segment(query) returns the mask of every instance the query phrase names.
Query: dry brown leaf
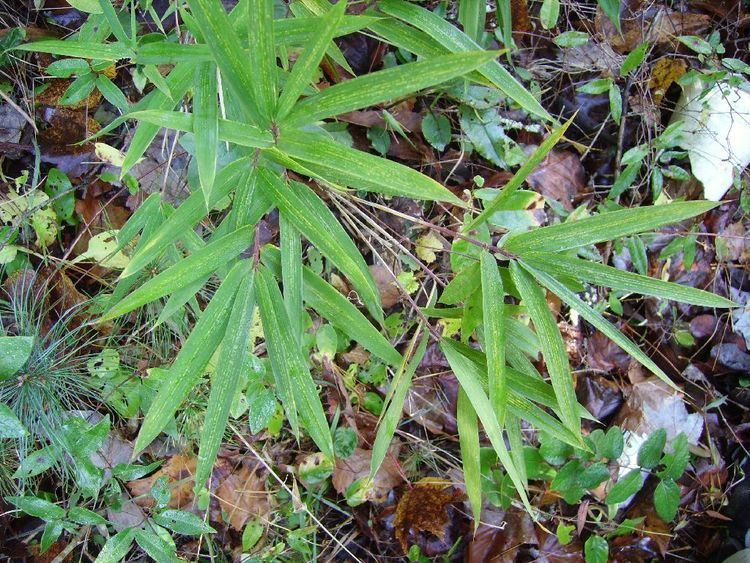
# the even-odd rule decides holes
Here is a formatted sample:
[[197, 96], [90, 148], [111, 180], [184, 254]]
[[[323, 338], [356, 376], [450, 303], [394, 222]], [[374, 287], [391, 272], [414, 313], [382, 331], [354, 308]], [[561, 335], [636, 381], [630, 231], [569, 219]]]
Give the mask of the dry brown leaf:
[[563, 204], [566, 209], [572, 210], [575, 197], [585, 189], [585, 171], [577, 154], [569, 151], [561, 151], [553, 150], [529, 175], [527, 181], [532, 188], [546, 197], [553, 199]]
[[447, 529], [451, 524], [448, 511], [449, 506], [461, 500], [464, 496], [462, 492], [452, 487], [450, 482], [442, 479], [428, 477], [421, 480], [412, 488], [406, 491], [398, 503], [394, 524], [395, 535], [404, 553], [408, 552], [409, 546], [419, 542], [419, 537], [426, 533], [434, 535], [441, 540], [445, 540]]
[[649, 89], [653, 95], [653, 100], [656, 104], [660, 103], [670, 86], [683, 76], [687, 70], [687, 64], [682, 58], [666, 57], [658, 60], [653, 66], [649, 83]]
[[[371, 450], [356, 448], [350, 457], [345, 459], [337, 458], [332, 477], [332, 483], [336, 491], [343, 495], [350, 486], [357, 480], [369, 475], [372, 456]], [[402, 482], [402, 476], [396, 461], [400, 445], [397, 443], [390, 447], [385, 458], [373, 480], [373, 484], [368, 500], [377, 503], [384, 502], [389, 492]]]
[[608, 41], [615, 50], [621, 53], [630, 52], [643, 42], [647, 42], [652, 45], [664, 45], [674, 43], [677, 36], [686, 35], [698, 35], [710, 26], [710, 15], [675, 11], [663, 6], [648, 5], [645, 10], [639, 10], [631, 17], [625, 17], [621, 18], [622, 34], [618, 32], [611, 20], [599, 9], [596, 18], [597, 31]]
[[194, 497], [193, 493], [196, 464], [196, 457], [181, 455], [174, 455], [160, 469], [148, 477], [128, 482], [127, 487], [134, 496], [140, 497], [136, 501], [140, 506], [149, 507], [153, 506], [155, 500], [149, 495], [156, 480], [163, 476], [168, 476], [168, 485], [171, 491], [171, 496], [168, 507], [181, 509], [189, 507], [193, 502]]
[[385, 265], [371, 265], [369, 269], [380, 295], [383, 309], [388, 309], [399, 303], [402, 299], [402, 294], [393, 277], [390, 270]]
[[235, 530], [240, 531], [244, 528], [245, 523], [251, 518], [265, 515], [270, 511], [268, 495], [265, 485], [265, 480], [256, 468], [251, 468], [242, 464], [239, 470], [232, 472], [224, 479], [216, 490], [216, 494], [223, 512], [229, 520], [228, 522]]

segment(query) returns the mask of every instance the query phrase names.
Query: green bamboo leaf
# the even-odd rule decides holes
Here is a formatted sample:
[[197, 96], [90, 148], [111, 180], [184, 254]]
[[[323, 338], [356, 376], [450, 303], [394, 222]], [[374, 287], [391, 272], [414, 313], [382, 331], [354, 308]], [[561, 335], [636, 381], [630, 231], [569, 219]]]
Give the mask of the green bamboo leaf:
[[457, 424], [463, 474], [467, 497], [471, 506], [475, 532], [479, 528], [482, 502], [479, 431], [477, 420], [477, 415], [464, 389], [459, 387], [457, 403]]
[[185, 342], [169, 370], [168, 383], [160, 388], [147, 413], [134, 445], [135, 456], [153, 441], [172, 419], [175, 413], [194, 387], [196, 382], [203, 374], [206, 366], [220, 344], [225, 334], [228, 319], [239, 287], [244, 277], [248, 276], [248, 264], [246, 260], [235, 264], [212, 298]]
[[218, 84], [215, 65], [211, 63], [202, 63], [196, 66], [193, 102], [192, 127], [194, 134], [197, 166], [201, 186], [207, 207], [210, 202], [216, 171], [218, 148], [219, 122], [218, 103]]
[[417, 330], [410, 343], [404, 358], [395, 374], [384, 403], [384, 410], [379, 421], [376, 437], [372, 448], [372, 452], [369, 477], [373, 480], [387, 454], [403, 411], [404, 402], [414, 374], [424, 355], [429, 339], [423, 331]]
[[[520, 377], [521, 381], [529, 380], [529, 376], [507, 369], [509, 387], [508, 400], [508, 414], [523, 419], [534, 427], [574, 447], [580, 447], [580, 441], [576, 435], [565, 427], [560, 421], [550, 415], [527, 398], [524, 390], [515, 390], [514, 378]], [[456, 353], [465, 357], [467, 361], [463, 368], [471, 371], [472, 377], [480, 381], [484, 390], [487, 385], [486, 365], [477, 363], [476, 357], [468, 351], [473, 349], [457, 341], [445, 340], [443, 346], [451, 347]], [[533, 380], [549, 387], [551, 400], [547, 401], [532, 399], [535, 401], [554, 410], [558, 409], [558, 405], [551, 387], [540, 380]], [[579, 411], [584, 417], [585, 409], [580, 406]], [[589, 413], [586, 418], [596, 420]], [[534, 393], [539, 393], [539, 390], [532, 387]], [[547, 395], [547, 391], [542, 391], [542, 397]], [[484, 355], [477, 351], [483, 359]]]
[[[148, 64], [152, 65], [175, 64], [181, 62], [189, 62], [196, 63], [213, 61], [211, 50], [207, 44], [183, 44], [164, 41], [149, 43], [138, 46], [134, 56], [134, 61], [144, 65]], [[321, 17], [301, 17], [278, 19], [274, 21], [274, 38], [276, 47], [296, 45], [308, 45], [317, 39], [324, 25], [325, 15]], [[334, 30], [334, 38], [354, 33], [381, 20], [381, 18], [361, 15], [345, 15]], [[235, 32], [242, 32], [247, 18], [233, 17], [233, 13], [230, 17]], [[244, 56], [248, 56], [249, 52], [245, 49]]]
[[136, 532], [136, 528], [127, 528], [109, 538], [95, 560], [95, 563], [120, 563], [128, 553]]
[[[140, 271], [147, 266], [175, 241], [180, 239], [184, 233], [194, 228], [207, 213], [205, 199], [202, 193], [196, 192], [187, 198], [163, 223], [142, 247], [138, 247], [127, 266], [121, 274], [120, 278], [125, 279]], [[218, 174], [212, 192], [212, 200], [209, 209], [236, 188], [241, 181], [251, 161], [246, 157], [237, 160], [223, 168]]]
[[519, 474], [525, 486], [528, 486], [528, 479], [526, 467], [526, 462], [524, 452], [524, 444], [521, 426], [519, 418], [511, 413], [506, 414], [506, 422], [505, 427], [510, 449], [510, 454], [516, 467], [518, 468]]
[[505, 469], [529, 514], [535, 518], [535, 513], [531, 507], [526, 492], [523, 480], [511, 458], [505, 444], [503, 433], [489, 400], [484, 392], [480, 381], [474, 376], [474, 372], [471, 368], [469, 360], [459, 353], [451, 345], [445, 345], [446, 340], [441, 340], [440, 346], [460, 384], [461, 388], [466, 394], [478, 417], [501, 463]]
[[578, 413], [576, 396], [566, 350], [562, 337], [545, 298], [544, 293], [540, 287], [518, 263], [511, 261], [510, 270], [514, 282], [521, 295], [523, 301], [526, 306], [539, 338], [548, 373], [560, 407], [559, 414], [563, 423], [571, 432], [580, 437], [580, 418]]
[[531, 252], [523, 254], [524, 263], [553, 276], [564, 275], [599, 286], [672, 300], [707, 307], [725, 308], [736, 306], [732, 301], [710, 292], [625, 271], [609, 266], [563, 254], [557, 254], [542, 252]]
[[[133, 111], [148, 110], [172, 110], [185, 95], [192, 84], [194, 76], [194, 65], [185, 63], [176, 66], [166, 79], [172, 97], [167, 96], [159, 90], [154, 90], [138, 103], [133, 106]], [[125, 175], [140, 159], [151, 144], [159, 130], [159, 125], [141, 122], [132, 138], [121, 168], [121, 178]], [[126, 114], [99, 132], [101, 134], [129, 119], [129, 114]]]
[[106, 76], [101, 74], [96, 77], [96, 86], [106, 100], [124, 113], [128, 112], [130, 107], [127, 99], [120, 89]]
[[496, 260], [488, 251], [483, 251], [481, 255], [482, 303], [484, 326], [484, 346], [486, 354], [488, 374], [489, 400], [497, 416], [498, 422], [502, 428], [505, 422], [507, 395], [507, 384], [505, 372], [505, 354], [506, 340], [504, 312], [504, 291]]
[[[264, 119], [263, 125], [268, 124], [275, 108], [276, 96], [276, 62], [274, 38], [274, 0], [248, 0], [248, 25], [249, 39], [248, 66], [253, 71], [254, 79], [252, 83], [254, 96], [260, 112]], [[208, 39], [210, 43], [214, 39]]]
[[[218, 140], [255, 148], [267, 148], [273, 146], [273, 138], [271, 133], [263, 131], [255, 126], [231, 120], [218, 118]], [[144, 110], [131, 112], [127, 117], [136, 120], [159, 127], [169, 128], [185, 132], [194, 132], [194, 115], [189, 113], [163, 110]]]
[[339, 26], [346, 8], [346, 1], [340, 1], [328, 13], [323, 16], [320, 29], [295, 63], [290, 76], [285, 85], [278, 103], [276, 114], [277, 120], [283, 120], [293, 108], [298, 99], [312, 79], [321, 61]]
[[372, 73], [339, 83], [301, 101], [296, 106], [284, 121], [285, 126], [299, 126], [406, 96], [462, 75], [493, 59], [496, 53], [479, 50], [474, 52], [459, 53], [439, 56], [423, 61], [409, 63], [392, 68]]
[[467, 232], [476, 228], [486, 221], [496, 212], [500, 210], [508, 202], [510, 198], [522, 185], [531, 172], [540, 164], [562, 137], [572, 122], [572, 118], [557, 128], [545, 139], [528, 159], [524, 163], [504, 187], [500, 194], [488, 203], [482, 212], [473, 219], [464, 225], [463, 232]]
[[[401, 355], [358, 309], [343, 295], [309, 268], [303, 267], [303, 278], [304, 301], [320, 315], [353, 340], [378, 357], [394, 366], [400, 365], [402, 361]], [[262, 249], [262, 262], [267, 266], [280, 278], [281, 262], [279, 249], [268, 245]]]
[[679, 391], [679, 389], [661, 369], [634, 343], [598, 312], [589, 306], [574, 293], [552, 276], [523, 263], [524, 268], [531, 272], [535, 278], [551, 291], [616, 344], [667, 384]]
[[256, 275], [256, 292], [269, 356], [274, 374], [278, 377], [277, 381], [289, 382], [289, 390], [294, 399], [293, 405], [285, 404], [288, 417], [291, 409], [296, 409], [311, 438], [322, 452], [332, 460], [334, 456], [333, 442], [317, 389], [313, 381], [298, 341], [290, 329], [290, 325], [281, 294], [271, 272], [265, 266], [259, 266]]
[[280, 244], [282, 280], [284, 301], [291, 324], [291, 329], [298, 341], [302, 342], [303, 327], [302, 323], [303, 305], [303, 263], [301, 238], [299, 232], [286, 215], [282, 213], [280, 217]]
[[257, 99], [257, 86], [255, 73], [258, 69], [252, 67], [246, 58], [240, 38], [231, 25], [230, 20], [220, 0], [188, 0], [191, 11], [203, 35], [207, 40], [216, 64], [220, 70], [225, 84], [233, 95], [235, 100], [245, 113], [249, 120], [256, 125], [265, 124], [259, 107], [263, 100]]
[[116, 304], [102, 317], [101, 322], [115, 318], [171, 293], [224, 266], [249, 247], [252, 242], [253, 230], [252, 226], [246, 226], [224, 236], [178, 262], [145, 283], [135, 291]]
[[60, 56], [66, 56], [109, 61], [114, 61], [133, 58], [135, 54], [126, 43], [119, 42], [110, 44], [90, 41], [48, 40], [43, 40], [16, 46], [12, 50], [28, 51], [42, 53], [48, 53]]
[[590, 245], [652, 230], [702, 214], [718, 206], [722, 202], [700, 201], [691, 201], [652, 206], [645, 206], [600, 214], [579, 220], [535, 229], [521, 233], [511, 234], [501, 245], [509, 251], [520, 255], [528, 252], [556, 252]]
[[343, 145], [333, 141], [323, 135], [298, 131], [283, 132], [278, 142], [278, 148], [290, 157], [301, 162], [317, 176], [331, 182], [386, 195], [402, 196], [431, 201], [445, 201], [461, 205], [462, 201], [436, 181], [408, 167]]
[[[477, 43], [450, 23], [444, 18], [419, 6], [399, 0], [383, 0], [377, 5], [387, 14], [402, 20], [424, 32], [444, 48], [452, 52], [474, 51], [481, 48]], [[478, 69], [480, 73], [506, 95], [517, 103], [526, 111], [544, 119], [552, 121], [552, 117], [544, 110], [534, 96], [527, 90], [504, 68], [496, 61], [491, 61]]]
[[474, 42], [479, 43], [485, 30], [486, 14], [487, 11], [486, 0], [459, 0], [459, 6], [458, 19], [462, 26], [466, 35], [471, 38]]
[[274, 172], [264, 167], [259, 172], [260, 187], [288, 218], [300, 232], [348, 278], [357, 290], [372, 315], [381, 322], [383, 317], [379, 294], [368, 268], [357, 248], [333, 214], [318, 196], [306, 185], [295, 182], [285, 182]]
[[109, 25], [112, 32], [118, 40], [119, 42], [130, 45], [134, 45], [135, 41], [135, 37], [131, 38], [124, 29], [116, 12], [110, 0], [97, 0], [106, 20]]
[[239, 286], [222, 343], [216, 368], [211, 381], [211, 388], [203, 426], [201, 432], [195, 484], [196, 490], [202, 488], [210, 476], [226, 427], [232, 405], [247, 357], [255, 304], [253, 278], [247, 267], [243, 273], [245, 277]]

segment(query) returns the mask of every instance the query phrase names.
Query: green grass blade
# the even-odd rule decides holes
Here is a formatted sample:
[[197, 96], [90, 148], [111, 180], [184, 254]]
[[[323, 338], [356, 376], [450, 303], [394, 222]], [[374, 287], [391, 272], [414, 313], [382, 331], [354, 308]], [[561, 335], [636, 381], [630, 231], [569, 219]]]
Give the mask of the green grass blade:
[[280, 240], [281, 262], [283, 293], [286, 309], [289, 316], [291, 330], [301, 345], [303, 328], [302, 322], [303, 306], [303, 262], [301, 238], [299, 232], [286, 215], [282, 213], [280, 217]]
[[589, 306], [574, 293], [552, 276], [540, 270], [534, 268], [524, 263], [523, 266], [540, 282], [585, 319], [626, 352], [661, 379], [675, 389], [680, 390], [663, 371], [634, 343], [629, 339], [614, 325], [598, 312]]
[[560, 253], [530, 252], [524, 254], [523, 262], [538, 270], [543, 271], [553, 276], [564, 275], [599, 286], [677, 301], [705, 307], [726, 308], [736, 306], [732, 301], [710, 292], [625, 271], [609, 266]]
[[[121, 275], [121, 280], [138, 272], [150, 264], [154, 260], [170, 245], [187, 231], [194, 228], [208, 212], [203, 194], [196, 192], [189, 197], [169, 217], [149, 239], [146, 244], [135, 253]], [[249, 158], [241, 158], [226, 166], [218, 173], [212, 193], [211, 208], [223, 198], [230, 194], [236, 187], [251, 162]]]
[[275, 172], [263, 167], [259, 172], [259, 186], [303, 235], [347, 277], [356, 289], [373, 317], [382, 322], [383, 317], [379, 293], [367, 266], [357, 248], [333, 214], [319, 197], [306, 185], [295, 182], [284, 182]]
[[247, 226], [239, 229], [207, 245], [203, 248], [178, 262], [145, 283], [135, 291], [116, 304], [102, 317], [102, 321], [110, 320], [129, 312], [145, 304], [165, 296], [185, 286], [227, 264], [245, 250], [252, 243], [253, 227]]
[[401, 196], [430, 201], [445, 201], [461, 205], [462, 201], [436, 181], [408, 167], [346, 146], [331, 140], [323, 135], [298, 131], [283, 131], [277, 147], [290, 157], [301, 162], [318, 176], [330, 182], [378, 193]]
[[528, 481], [525, 461], [522, 431], [519, 417], [509, 413], [506, 417], [506, 433], [510, 447], [510, 454], [514, 462], [525, 485], [528, 485]]
[[509, 251], [521, 255], [527, 252], [541, 251], [548, 252], [558, 252], [574, 248], [578, 248], [656, 229], [662, 226], [678, 222], [704, 213], [718, 206], [722, 202], [698, 201], [691, 201], [652, 206], [644, 206], [605, 213], [582, 219], [551, 226], [539, 228], [509, 236], [502, 244]]
[[524, 483], [517, 469], [510, 456], [504, 440], [503, 433], [489, 400], [482, 388], [481, 382], [474, 376], [475, 372], [470, 368], [469, 361], [444, 341], [440, 341], [440, 347], [458, 380], [461, 388], [466, 394], [484, 429], [501, 463], [507, 472], [525, 507], [531, 516], [535, 514], [532, 509], [527, 496]]
[[218, 148], [219, 122], [218, 103], [218, 83], [215, 64], [209, 63], [202, 63], [196, 66], [193, 105], [192, 126], [195, 139], [196, 158], [199, 178], [207, 207], [210, 202], [216, 171]]
[[482, 503], [479, 430], [476, 413], [465, 391], [459, 387], [457, 403], [457, 424], [462, 466], [467, 497], [471, 506], [475, 533], [480, 523]]
[[245, 262], [244, 278], [239, 286], [222, 343], [216, 368], [211, 381], [211, 388], [199, 444], [195, 485], [197, 490], [204, 486], [210, 475], [224, 434], [232, 404], [247, 356], [255, 305], [253, 278], [249, 265]]
[[406, 396], [416, 370], [423, 358], [430, 338], [422, 331], [418, 330], [410, 342], [402, 363], [395, 374], [384, 404], [384, 410], [379, 422], [375, 440], [373, 444], [369, 476], [373, 480], [384, 461], [401, 417]]
[[559, 415], [564, 425], [576, 435], [580, 436], [580, 418], [578, 413], [576, 396], [565, 345], [558, 327], [546, 301], [544, 292], [525, 270], [514, 261], [509, 265], [512, 278], [522, 297], [539, 338], [543, 356], [547, 366], [547, 370], [559, 404]]
[[253, 124], [260, 125], [264, 124], [259, 107], [261, 100], [250, 94], [256, 92], [257, 87], [255, 74], [257, 70], [249, 65], [239, 37], [231, 25], [230, 20], [220, 0], [188, 0], [188, 4], [194, 17], [200, 28], [203, 35], [207, 40], [216, 64], [220, 70], [225, 84], [233, 94], [234, 98]]
[[406, 64], [372, 73], [339, 83], [301, 101], [283, 122], [288, 126], [300, 126], [366, 107], [403, 97], [462, 75], [480, 66], [493, 58], [496, 53], [481, 51], [475, 52], [459, 53], [439, 56], [423, 61]]
[[196, 382], [203, 374], [206, 366], [220, 344], [225, 334], [227, 322], [239, 287], [243, 278], [247, 276], [248, 262], [238, 262], [231, 270], [216, 292], [183, 345], [169, 371], [168, 383], [160, 388], [147, 413], [134, 445], [134, 456], [151, 443], [173, 418], [174, 414], [193, 388]]
[[133, 45], [135, 41], [135, 37], [131, 38], [125, 31], [115, 10], [112, 4], [109, 0], [98, 0], [100, 6], [106, 20], [109, 25], [112, 32], [119, 41], [124, 44]]
[[274, 33], [274, 0], [248, 0], [248, 29], [249, 41], [248, 64], [254, 75], [253, 86], [254, 96], [261, 114], [264, 118], [263, 125], [270, 123], [270, 119], [274, 112], [276, 100], [276, 63]]
[[291, 74], [285, 85], [278, 103], [276, 114], [277, 120], [283, 120], [293, 108], [295, 104], [307, 86], [312, 80], [340, 23], [346, 8], [346, 1], [340, 1], [323, 17], [320, 29], [294, 64]]
[[[303, 267], [303, 276], [304, 301], [321, 316], [330, 322], [338, 329], [376, 356], [394, 366], [400, 365], [402, 361], [401, 355], [358, 309], [343, 295], [309, 268]], [[275, 247], [268, 245], [262, 249], [262, 261], [280, 278], [281, 266], [280, 250]]]
[[[474, 51], [481, 48], [477, 43], [450, 23], [444, 18], [419, 6], [399, 0], [383, 0], [377, 5], [387, 14], [400, 19], [423, 31], [443, 47], [452, 52]], [[547, 120], [553, 119], [542, 107], [533, 95], [527, 90], [502, 66], [496, 61], [491, 61], [477, 70], [508, 97], [518, 103], [521, 108], [530, 113]]]
[[268, 353], [274, 373], [283, 374], [279, 381], [289, 381], [291, 394], [294, 398], [294, 405], [311, 438], [322, 452], [332, 460], [334, 456], [332, 439], [324, 411], [317, 390], [298, 342], [291, 330], [282, 297], [272, 273], [264, 266], [259, 266], [256, 275], [256, 290]]
[[482, 301], [484, 328], [484, 346], [486, 354], [488, 374], [489, 396], [490, 403], [495, 411], [500, 426], [504, 427], [507, 399], [507, 384], [505, 371], [506, 323], [504, 317], [504, 292], [502, 280], [500, 276], [496, 259], [488, 251], [483, 251], [481, 255]]

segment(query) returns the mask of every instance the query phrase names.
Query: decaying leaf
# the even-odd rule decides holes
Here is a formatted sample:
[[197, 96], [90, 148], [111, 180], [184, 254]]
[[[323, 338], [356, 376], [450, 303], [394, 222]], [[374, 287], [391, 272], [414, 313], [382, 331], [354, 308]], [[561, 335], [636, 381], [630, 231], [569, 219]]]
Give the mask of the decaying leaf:
[[528, 177], [527, 181], [533, 189], [546, 197], [551, 198], [563, 204], [566, 209], [573, 210], [573, 199], [585, 188], [585, 172], [578, 156], [574, 152], [552, 150]]
[[[350, 457], [345, 459], [337, 458], [332, 478], [332, 482], [336, 491], [343, 495], [355, 481], [369, 475], [372, 456], [372, 451], [360, 448], [356, 448]], [[399, 444], [395, 444], [390, 447], [389, 451], [374, 478], [372, 487], [369, 491], [369, 501], [377, 503], [384, 502], [392, 489], [402, 483], [403, 478], [396, 461], [398, 456]]]
[[673, 57], [666, 57], [658, 60], [653, 66], [649, 83], [649, 88], [652, 93], [653, 99], [656, 104], [660, 103], [670, 86], [675, 83], [678, 79], [684, 75], [687, 69], [687, 64], [684, 59]]
[[449, 507], [463, 498], [463, 493], [452, 488], [450, 481], [433, 478], [424, 478], [412, 488], [406, 491], [398, 503], [394, 524], [395, 534], [404, 552], [408, 551], [410, 545], [420, 542], [420, 536], [433, 535], [443, 542], [446, 538], [446, 534], [450, 521]]
[[443, 242], [431, 231], [417, 239], [416, 253], [418, 257], [427, 264], [434, 263], [437, 257], [436, 253], [443, 250]]
[[240, 531], [244, 528], [245, 523], [251, 518], [267, 514], [269, 510], [269, 502], [265, 484], [265, 479], [256, 468], [251, 468], [242, 464], [238, 469], [229, 474], [215, 490], [222, 510], [229, 523], [235, 530]]
[[154, 502], [153, 498], [149, 495], [157, 479], [166, 475], [171, 492], [169, 507], [178, 509], [187, 508], [191, 505], [194, 499], [193, 491], [194, 487], [194, 478], [196, 466], [196, 457], [184, 455], [174, 455], [160, 469], [148, 477], [131, 481], [127, 485], [132, 495], [139, 497], [136, 501], [140, 506], [149, 507], [153, 506]]

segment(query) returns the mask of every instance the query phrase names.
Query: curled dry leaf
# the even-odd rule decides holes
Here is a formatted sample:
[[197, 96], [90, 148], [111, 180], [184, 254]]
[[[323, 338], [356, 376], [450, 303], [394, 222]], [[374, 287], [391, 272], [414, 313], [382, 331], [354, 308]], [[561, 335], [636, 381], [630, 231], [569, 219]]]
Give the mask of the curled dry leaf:
[[[449, 481], [429, 477], [421, 480], [412, 488], [406, 491], [398, 503], [394, 524], [395, 535], [405, 553], [407, 553], [410, 545], [418, 544], [425, 555], [431, 556], [447, 551], [452, 545], [453, 539], [449, 533], [454, 518], [458, 519], [458, 514], [453, 514], [452, 506], [463, 499], [464, 493], [452, 487]], [[431, 536], [437, 538], [437, 543]]]
[[527, 181], [532, 188], [544, 196], [555, 200], [563, 204], [566, 209], [573, 210], [573, 199], [585, 189], [585, 172], [578, 155], [569, 151], [559, 151], [553, 150], [528, 176]]
[[[350, 457], [345, 459], [337, 458], [332, 478], [334, 489], [340, 494], [345, 494], [347, 489], [357, 480], [369, 475], [372, 456], [372, 451], [360, 448], [356, 448]], [[369, 500], [376, 503], [381, 503], [385, 501], [389, 492], [404, 480], [397, 464], [398, 452], [401, 445], [397, 443], [391, 446], [379, 470], [374, 478]]]
[[497, 514], [497, 523], [481, 524], [466, 550], [465, 559], [468, 563], [481, 563], [489, 561], [515, 561], [520, 547], [526, 544], [537, 544], [537, 538], [531, 518], [524, 511], [513, 508], [506, 512]]
[[388, 309], [399, 303], [402, 299], [402, 294], [392, 275], [390, 269], [383, 265], [372, 265], [368, 267], [379, 292], [383, 309]]
[[[237, 531], [241, 531], [249, 519], [267, 514], [270, 509], [268, 495], [265, 485], [265, 479], [257, 468], [252, 468], [246, 465], [242, 464], [238, 469], [232, 472], [222, 480], [216, 491], [221, 509], [228, 519], [228, 523]], [[218, 463], [229, 463], [225, 460], [220, 459]]]

